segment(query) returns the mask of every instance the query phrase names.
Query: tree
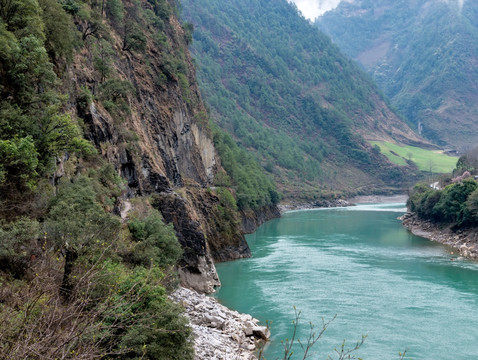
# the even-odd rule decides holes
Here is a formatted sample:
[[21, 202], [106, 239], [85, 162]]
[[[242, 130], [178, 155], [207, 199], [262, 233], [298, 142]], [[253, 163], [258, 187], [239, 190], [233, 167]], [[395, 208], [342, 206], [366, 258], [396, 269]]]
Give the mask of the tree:
[[153, 209], [144, 217], [140, 217], [134, 218], [128, 222], [128, 227], [133, 237], [134, 243], [134, 247], [129, 256], [134, 264], [141, 264], [148, 267], [153, 265], [164, 269], [176, 264], [182, 254], [182, 249], [176, 237], [172, 223], [166, 226], [159, 211]]
[[124, 8], [123, 4], [121, 0], [107, 0], [106, 3], [106, 12], [107, 16], [111, 18], [114, 22], [120, 22], [123, 20], [124, 16], [123, 12]]
[[35, 185], [38, 174], [37, 169], [39, 161], [39, 156], [31, 135], [23, 138], [14, 138], [10, 140], [0, 140], [0, 190], [3, 188], [16, 188], [21, 191], [24, 187], [32, 189]]
[[45, 37], [46, 35], [45, 48], [52, 59], [57, 60], [62, 57], [63, 57], [70, 61], [72, 60], [73, 44], [74, 35], [72, 29], [72, 22], [71, 17], [56, 0], [39, 0], [39, 3], [42, 10], [42, 17], [45, 28]]
[[103, 39], [99, 39], [96, 51], [97, 55], [94, 57], [93, 62], [95, 70], [99, 73], [100, 77], [100, 83], [103, 83], [112, 72], [112, 62], [111, 57], [114, 53], [110, 43]]
[[124, 29], [123, 46], [122, 51], [134, 51], [140, 53], [144, 53], [146, 50], [147, 39], [139, 25], [135, 22], [129, 18], [126, 22]]
[[71, 183], [61, 187], [57, 196], [53, 199], [50, 211], [45, 224], [45, 230], [48, 237], [63, 254], [65, 259], [61, 291], [64, 297], [68, 298], [74, 287], [74, 282], [71, 276], [76, 260], [82, 255], [95, 249], [108, 247], [115, 235], [119, 230], [120, 220], [106, 213], [97, 199], [98, 194], [95, 190], [93, 180], [82, 176]]

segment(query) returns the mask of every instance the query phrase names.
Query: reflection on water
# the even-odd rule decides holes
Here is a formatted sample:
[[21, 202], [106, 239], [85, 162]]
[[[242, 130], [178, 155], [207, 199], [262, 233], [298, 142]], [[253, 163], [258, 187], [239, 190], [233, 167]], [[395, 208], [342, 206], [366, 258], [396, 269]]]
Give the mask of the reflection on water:
[[[266, 352], [267, 359], [276, 359], [281, 355], [282, 347], [279, 340], [290, 337], [293, 304], [302, 311], [304, 320], [320, 323], [322, 317], [329, 318], [338, 315], [327, 331], [313, 358], [325, 359], [344, 338], [352, 342], [367, 334], [368, 338], [358, 354], [368, 360], [398, 359], [398, 351], [408, 350], [407, 354], [413, 359], [478, 359], [478, 329], [478, 265], [464, 260], [449, 261], [453, 256], [446, 247], [412, 235], [403, 228], [397, 218], [404, 210], [404, 204], [383, 204], [379, 205], [363, 205], [347, 208], [289, 212], [280, 219], [272, 220], [247, 237], [253, 253], [253, 258], [217, 265], [223, 286], [216, 295], [225, 304], [240, 311], [249, 313], [263, 321], [272, 320], [273, 339]], [[308, 334], [305, 326], [300, 336], [304, 337]]]

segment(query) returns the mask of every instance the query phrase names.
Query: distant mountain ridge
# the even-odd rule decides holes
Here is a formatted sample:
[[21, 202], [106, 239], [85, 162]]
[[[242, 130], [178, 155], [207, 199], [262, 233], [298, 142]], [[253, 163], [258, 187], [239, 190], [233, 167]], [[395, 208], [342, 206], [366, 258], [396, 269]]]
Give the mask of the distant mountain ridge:
[[396, 107], [400, 110], [423, 136], [442, 146], [450, 146], [462, 151], [475, 144], [478, 133], [478, 90], [477, 86], [478, 74], [477, 58], [478, 52], [478, 3], [474, 1], [386, 0], [364, 0], [360, 1], [344, 1], [335, 9], [326, 13], [316, 21], [316, 25], [331, 37], [336, 44], [346, 53], [364, 66]]
[[318, 31], [299, 15], [296, 8], [285, 0], [277, 1], [183, 0], [183, 18], [195, 26], [193, 48], [198, 65], [198, 76], [203, 93], [211, 107], [212, 113], [218, 124], [232, 134], [243, 147], [253, 151], [266, 169], [272, 174], [283, 190], [294, 192], [310, 189], [321, 189], [353, 191], [369, 191], [403, 184], [404, 176], [403, 170], [391, 164], [368, 144], [367, 140], [386, 140], [418, 144], [423, 143], [403, 121], [388, 106], [371, 79], [339, 51], [326, 36]]

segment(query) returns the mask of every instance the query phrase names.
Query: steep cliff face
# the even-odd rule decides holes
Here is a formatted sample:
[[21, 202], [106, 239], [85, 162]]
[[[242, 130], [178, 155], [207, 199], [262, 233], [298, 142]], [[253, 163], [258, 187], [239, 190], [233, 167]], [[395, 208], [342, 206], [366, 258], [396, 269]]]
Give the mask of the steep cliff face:
[[[71, 110], [83, 119], [86, 137], [94, 143], [103, 156], [111, 162], [127, 182], [127, 197], [155, 195], [153, 203], [168, 223], [173, 223], [184, 252], [179, 269], [183, 284], [203, 292], [210, 292], [220, 283], [214, 265], [214, 260], [224, 261], [251, 255], [238, 223], [230, 223], [229, 236], [224, 236], [223, 232], [217, 225], [218, 219], [217, 208], [219, 201], [213, 190], [208, 190], [221, 166], [213, 144], [207, 121], [207, 114], [196, 83], [196, 75], [187, 46], [187, 35], [172, 12], [154, 17], [155, 13], [163, 14], [156, 7], [161, 3], [164, 9], [171, 10], [170, 3], [158, 1], [124, 2], [124, 25], [111, 17], [106, 16], [101, 20], [109, 36], [91, 36], [91, 42], [77, 54], [69, 71], [70, 87], [76, 95], [71, 102]], [[92, 25], [87, 21], [77, 23], [78, 28], [84, 35]], [[100, 65], [105, 52], [109, 68], [105, 77]], [[132, 22], [137, 25], [140, 33], [127, 27]]]

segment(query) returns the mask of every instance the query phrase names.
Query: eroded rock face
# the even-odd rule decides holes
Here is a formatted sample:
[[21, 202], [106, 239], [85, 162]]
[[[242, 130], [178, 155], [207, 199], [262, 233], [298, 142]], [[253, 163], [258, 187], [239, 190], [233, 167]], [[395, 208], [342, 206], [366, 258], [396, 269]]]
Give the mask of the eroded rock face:
[[259, 347], [261, 342], [269, 339], [270, 333], [267, 327], [259, 325], [259, 321], [246, 314], [242, 314], [231, 310], [218, 303], [216, 299], [212, 298], [184, 288], [180, 288], [171, 295], [172, 300], [183, 305], [192, 327], [195, 340], [195, 360], [209, 360], [213, 359], [222, 360], [229, 360], [233, 359], [242, 360], [256, 360], [255, 352], [258, 345]]
[[[207, 193], [207, 189], [212, 186], [214, 178], [221, 166], [208, 126], [207, 112], [200, 95], [195, 73], [184, 32], [174, 14], [169, 19], [164, 19], [163, 33], [165, 44], [161, 49], [154, 41], [157, 30], [138, 21], [147, 40], [144, 54], [124, 50], [122, 30], [104, 19], [110, 37], [109, 42], [114, 51], [109, 55], [111, 62], [108, 77], [102, 78], [98, 74], [94, 65], [96, 40], [92, 39], [93, 45], [84, 47], [77, 53], [68, 71], [66, 83], [76, 96], [71, 103], [71, 112], [76, 114], [84, 124], [85, 137], [95, 145], [102, 156], [115, 166], [116, 170], [125, 180], [127, 185], [125, 198], [158, 194], [155, 205], [168, 223], [173, 223], [184, 252], [179, 271], [183, 285], [205, 292], [210, 292], [220, 284], [213, 261], [226, 261], [250, 255], [250, 251], [238, 224], [226, 239], [220, 232], [215, 210], [219, 200], [214, 194]], [[135, 90], [122, 97], [128, 111], [109, 111], [106, 103], [101, 100], [101, 86], [111, 80], [128, 84]], [[151, 8], [147, 0], [137, 2], [125, 2], [125, 16], [135, 16], [139, 7]], [[180, 62], [181, 70], [171, 67], [171, 59]], [[76, 24], [80, 28], [87, 25], [83, 22]]]
[[183, 256], [178, 265], [181, 281], [183, 285], [197, 290], [201, 292], [209, 293], [213, 292], [215, 286], [220, 286], [220, 282], [215, 268], [214, 263], [209, 251], [202, 222], [206, 221], [196, 210], [194, 205], [189, 203], [185, 198], [173, 192], [167, 193], [160, 193], [155, 196], [153, 204], [162, 214], [166, 222], [174, 225], [179, 241], [183, 248], [184, 252]]
[[241, 226], [244, 233], [249, 233], [247, 234], [253, 233], [256, 229], [258, 227], [267, 221], [275, 218], [280, 217], [280, 211], [278, 207], [274, 206], [268, 206], [254, 211], [244, 212], [240, 215], [242, 215], [242, 222]]

